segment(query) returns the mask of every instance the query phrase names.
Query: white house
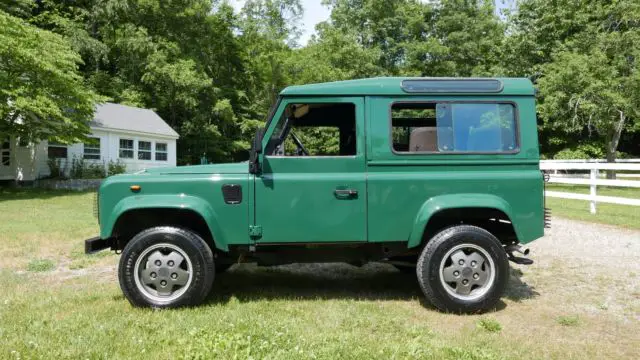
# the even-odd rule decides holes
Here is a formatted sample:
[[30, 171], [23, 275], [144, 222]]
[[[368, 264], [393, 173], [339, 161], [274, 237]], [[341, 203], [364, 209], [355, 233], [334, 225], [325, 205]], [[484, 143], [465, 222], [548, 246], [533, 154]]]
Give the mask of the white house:
[[44, 142], [36, 144], [24, 144], [11, 138], [0, 139], [0, 180], [9, 180], [32, 181], [50, 174], [48, 159], [60, 159], [62, 166], [68, 171], [73, 158], [82, 159], [86, 162], [94, 162], [107, 164], [111, 161], [115, 162], [119, 161], [126, 166], [126, 171], [130, 172], [153, 167], [176, 166], [176, 140], [180, 137], [169, 125], [152, 110], [110, 103], [98, 105], [93, 119], [90, 124], [92, 142], [68, 145]]

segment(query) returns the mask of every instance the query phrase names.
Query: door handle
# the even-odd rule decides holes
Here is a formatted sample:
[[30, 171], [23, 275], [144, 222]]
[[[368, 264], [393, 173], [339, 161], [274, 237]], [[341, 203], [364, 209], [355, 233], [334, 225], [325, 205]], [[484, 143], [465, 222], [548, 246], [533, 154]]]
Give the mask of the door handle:
[[357, 198], [358, 192], [357, 190], [353, 189], [335, 189], [334, 192], [336, 198], [340, 199], [344, 199]]

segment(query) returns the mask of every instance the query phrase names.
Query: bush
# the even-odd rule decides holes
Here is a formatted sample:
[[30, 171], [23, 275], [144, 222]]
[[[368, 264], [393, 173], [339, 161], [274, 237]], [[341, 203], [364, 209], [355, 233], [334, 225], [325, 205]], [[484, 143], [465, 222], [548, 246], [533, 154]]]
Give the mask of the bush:
[[[97, 162], [87, 162], [84, 158], [74, 156], [71, 162], [71, 165], [69, 173], [69, 178], [74, 179], [101, 179], [110, 176], [127, 172], [126, 171], [126, 165], [119, 160], [115, 161], [111, 160], [107, 163], [103, 161]], [[62, 167], [62, 159], [49, 159], [48, 163], [50, 170], [50, 174], [49, 178], [58, 179], [65, 179], [66, 167]]]
[[82, 178], [87, 179], [100, 179], [105, 177], [105, 164], [103, 160], [102, 162], [89, 164], [84, 167], [83, 166], [83, 171]]
[[115, 163], [113, 160], [109, 160], [108, 167], [108, 171], [107, 176], [117, 175], [118, 174], [125, 173], [126, 171], [126, 165], [123, 163], [118, 159]]
[[[606, 159], [606, 153], [604, 149], [604, 145], [599, 143], [589, 143], [587, 144], [582, 144], [572, 147], [563, 149], [554, 155], [552, 159], [562, 160], [585, 159]], [[617, 151], [616, 158], [624, 158], [626, 154]]]
[[72, 163], [70, 177], [76, 179], [99, 179], [126, 172], [126, 165], [118, 160], [115, 162], [111, 159], [107, 165], [104, 161], [100, 162], [93, 162], [89, 163], [82, 158], [73, 157]]
[[72, 160], [70, 174], [70, 178], [75, 179], [79, 179], [83, 178], [85, 163], [83, 158], [77, 158], [75, 155]]
[[66, 168], [62, 166], [62, 159], [48, 159], [47, 163], [50, 171], [50, 173], [49, 177], [55, 179], [62, 179], [66, 178], [65, 173]]

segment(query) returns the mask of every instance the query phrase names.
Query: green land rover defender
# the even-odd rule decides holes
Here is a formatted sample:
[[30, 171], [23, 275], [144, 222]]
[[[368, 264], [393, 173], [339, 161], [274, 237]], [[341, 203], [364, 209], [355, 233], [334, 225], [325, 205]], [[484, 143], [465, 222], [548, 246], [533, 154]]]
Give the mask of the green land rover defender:
[[112, 176], [105, 180], [98, 191], [97, 201], [100, 235], [84, 242], [87, 254], [108, 248], [122, 252], [118, 272], [121, 289], [132, 305], [162, 308], [200, 304], [212, 288], [215, 276], [237, 263], [253, 262], [265, 266], [309, 262], [343, 262], [359, 265], [374, 261], [387, 262], [404, 272], [414, 273], [428, 301], [440, 310], [454, 312], [476, 312], [493, 308], [508, 284], [510, 260], [520, 264], [532, 263], [522, 246], [542, 236], [545, 224], [543, 177], [539, 165], [534, 89], [530, 80], [517, 78], [375, 78], [287, 87], [282, 91], [263, 128], [256, 132], [248, 162], [156, 168], [133, 174]]

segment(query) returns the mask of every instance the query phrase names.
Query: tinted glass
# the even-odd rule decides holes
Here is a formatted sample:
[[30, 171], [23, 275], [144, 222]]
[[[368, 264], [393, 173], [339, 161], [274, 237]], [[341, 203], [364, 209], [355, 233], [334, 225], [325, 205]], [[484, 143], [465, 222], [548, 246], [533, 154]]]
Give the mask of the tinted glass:
[[510, 152], [516, 150], [516, 128], [514, 112], [514, 107], [510, 104], [472, 103], [445, 103], [436, 105], [438, 151], [470, 152]]
[[392, 106], [392, 129], [391, 138], [394, 151], [399, 152], [488, 152], [495, 153], [516, 151], [518, 147], [517, 142], [517, 130], [514, 105], [508, 104], [486, 103], [426, 103], [397, 103]]

